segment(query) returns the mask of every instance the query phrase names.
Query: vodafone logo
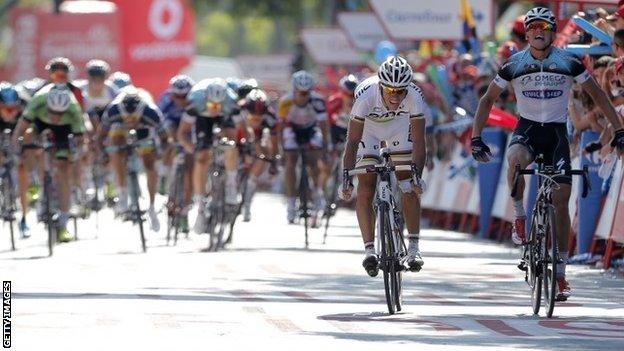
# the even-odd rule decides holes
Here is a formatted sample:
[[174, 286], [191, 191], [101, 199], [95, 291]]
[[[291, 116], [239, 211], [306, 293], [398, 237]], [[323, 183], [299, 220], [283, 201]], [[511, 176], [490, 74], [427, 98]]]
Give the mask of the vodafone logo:
[[164, 40], [168, 40], [176, 36], [182, 28], [184, 11], [183, 6], [180, 2], [180, 0], [154, 0], [151, 5], [148, 17], [148, 22], [150, 30], [158, 39]]

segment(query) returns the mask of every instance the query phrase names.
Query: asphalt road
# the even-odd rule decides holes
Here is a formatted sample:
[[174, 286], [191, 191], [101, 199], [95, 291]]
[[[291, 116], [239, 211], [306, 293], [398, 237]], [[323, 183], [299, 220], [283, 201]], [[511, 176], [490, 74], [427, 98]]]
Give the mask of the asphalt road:
[[310, 249], [303, 249], [303, 227], [286, 224], [284, 204], [279, 196], [260, 194], [253, 205], [254, 217], [251, 222], [237, 224], [237, 234], [230, 249], [215, 253], [200, 252], [207, 244], [208, 237], [193, 234], [173, 247], [165, 244], [164, 213], [161, 233], [148, 233], [148, 253], [141, 253], [138, 230], [130, 224], [115, 221], [110, 210], [101, 212], [98, 232], [93, 219], [79, 223], [79, 240], [57, 246], [53, 257], [48, 258], [43, 226], [36, 226], [30, 239], [17, 241], [18, 250], [11, 253], [5, 226], [0, 233], [0, 279], [12, 282], [11, 331], [12, 350], [204, 350], [218, 347], [284, 350], [400, 350], [624, 350], [624, 280], [584, 267], [570, 267], [568, 275], [575, 295], [567, 302], [557, 304], [553, 320], [531, 314], [529, 291], [523, 273], [516, 268], [519, 249], [474, 239], [465, 234], [435, 230], [423, 230], [421, 244], [425, 265], [422, 272], [404, 275], [404, 312], [391, 316], [386, 313], [382, 277], [369, 278], [361, 267], [362, 245], [354, 212], [341, 210], [333, 222], [326, 245], [322, 245], [322, 229], [312, 230]]

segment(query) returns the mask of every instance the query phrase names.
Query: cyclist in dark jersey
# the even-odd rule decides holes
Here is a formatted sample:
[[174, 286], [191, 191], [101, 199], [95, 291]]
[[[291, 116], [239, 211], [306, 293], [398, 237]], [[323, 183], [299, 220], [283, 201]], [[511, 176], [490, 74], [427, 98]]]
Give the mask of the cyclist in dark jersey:
[[[589, 74], [580, 60], [576, 57], [559, 48], [552, 46], [556, 31], [556, 21], [551, 11], [542, 7], [536, 7], [528, 12], [524, 20], [529, 44], [528, 48], [515, 54], [502, 66], [485, 94], [480, 100], [473, 127], [472, 150], [473, 155], [478, 161], [487, 162], [490, 157], [490, 148], [481, 140], [481, 132], [494, 102], [510, 83], [514, 88], [520, 120], [513, 134], [507, 154], [509, 169], [507, 176], [509, 184], [512, 184], [516, 164], [520, 164], [522, 168], [526, 168], [538, 154], [544, 154], [545, 161], [559, 170], [570, 170], [570, 155], [566, 124], [568, 117], [567, 104], [573, 83], [578, 83], [602, 109], [606, 118], [612, 123], [616, 133], [611, 145], [621, 153], [624, 149], [624, 130], [614, 109], [606, 94]], [[571, 189], [571, 176], [560, 176], [555, 178], [560, 187], [553, 193], [553, 203], [557, 214], [556, 221], [560, 254], [564, 264], [557, 266], [558, 300], [565, 300], [570, 294], [569, 285], [565, 278], [565, 265], [567, 258], [570, 223], [568, 205]], [[518, 244], [526, 244], [525, 225], [526, 216], [523, 204], [524, 182], [520, 177], [518, 184], [518, 191], [514, 201], [514, 210], [516, 218], [512, 232], [512, 240]]]

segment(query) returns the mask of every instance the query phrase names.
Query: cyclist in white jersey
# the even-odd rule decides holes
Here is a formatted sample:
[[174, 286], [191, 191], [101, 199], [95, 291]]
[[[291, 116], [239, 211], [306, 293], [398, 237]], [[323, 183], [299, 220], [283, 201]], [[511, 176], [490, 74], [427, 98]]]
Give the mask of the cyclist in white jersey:
[[88, 61], [85, 67], [87, 74], [87, 80], [78, 87], [81, 89], [84, 102], [84, 110], [90, 114], [97, 113], [100, 118], [105, 108], [117, 95], [119, 91], [117, 87], [111, 82], [107, 80], [110, 69], [109, 64], [102, 60], [95, 59]]
[[[366, 79], [356, 89], [354, 102], [348, 127], [347, 140], [343, 163], [345, 169], [379, 163], [379, 150], [381, 141], [385, 141], [393, 161], [397, 164], [415, 163], [420, 173], [426, 162], [425, 125], [426, 105], [420, 90], [412, 81], [412, 69], [404, 58], [392, 55], [379, 68], [377, 76]], [[358, 184], [356, 204], [356, 212], [365, 248], [365, 257], [363, 265], [369, 275], [376, 276], [378, 272], [378, 259], [375, 253], [374, 242], [374, 221], [373, 204], [376, 185], [376, 174], [371, 174], [358, 175]], [[398, 173], [398, 185], [402, 193], [402, 205], [407, 228], [409, 241], [407, 262], [411, 269], [420, 269], [423, 264], [418, 245], [420, 225], [420, 195], [424, 189], [424, 183], [414, 184], [410, 174]], [[352, 187], [341, 190], [341, 196], [346, 199], [351, 197]]]
[[[621, 152], [624, 148], [624, 130], [612, 105], [607, 96], [589, 74], [579, 59], [563, 50], [551, 45], [556, 33], [556, 21], [551, 11], [542, 7], [535, 7], [527, 13], [524, 21], [529, 47], [515, 54], [502, 66], [479, 103], [473, 126], [472, 151], [474, 158], [482, 162], [487, 162], [491, 156], [489, 147], [482, 141], [481, 134], [493, 103], [510, 83], [514, 89], [520, 119], [513, 134], [507, 154], [508, 169], [507, 178], [511, 187], [516, 165], [526, 168], [538, 154], [544, 154], [545, 162], [561, 170], [570, 170], [570, 153], [566, 129], [566, 124], [568, 117], [567, 105], [573, 82], [579, 83], [601, 109], [616, 131], [611, 145]], [[557, 214], [556, 219], [560, 257], [565, 262], [557, 267], [558, 300], [562, 301], [568, 298], [571, 291], [565, 277], [565, 263], [567, 258], [570, 223], [568, 205], [571, 189], [571, 176], [560, 176], [555, 178], [560, 187], [553, 193], [553, 203]], [[523, 205], [524, 179], [519, 178], [517, 195], [514, 199], [514, 210], [516, 218], [512, 232], [512, 239], [517, 244], [526, 244], [525, 225], [526, 213]]]

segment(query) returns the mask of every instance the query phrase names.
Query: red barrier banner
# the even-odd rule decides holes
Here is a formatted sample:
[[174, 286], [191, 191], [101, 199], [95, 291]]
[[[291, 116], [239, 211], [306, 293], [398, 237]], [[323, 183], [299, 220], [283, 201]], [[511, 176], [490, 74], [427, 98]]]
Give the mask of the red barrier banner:
[[619, 195], [616, 205], [615, 216], [611, 230], [611, 238], [615, 241], [619, 243], [624, 243], [624, 182], [622, 182], [620, 186]]
[[51, 57], [61, 56], [70, 57], [76, 68], [76, 77], [83, 76], [82, 68], [86, 62], [95, 57], [107, 60], [114, 69], [120, 67], [121, 61], [116, 18], [113, 4], [107, 7], [101, 7], [106, 11], [87, 13], [74, 13], [62, 12], [58, 14], [53, 14], [30, 8], [18, 8], [11, 12], [11, 27], [13, 31], [13, 42], [7, 67], [9, 75], [6, 79], [17, 81], [32, 78], [36, 76], [47, 77], [44, 66]]

